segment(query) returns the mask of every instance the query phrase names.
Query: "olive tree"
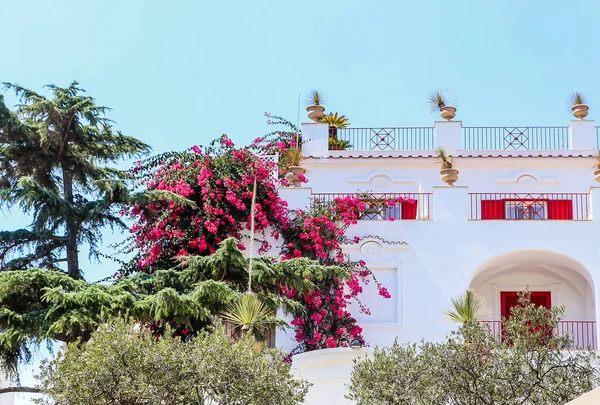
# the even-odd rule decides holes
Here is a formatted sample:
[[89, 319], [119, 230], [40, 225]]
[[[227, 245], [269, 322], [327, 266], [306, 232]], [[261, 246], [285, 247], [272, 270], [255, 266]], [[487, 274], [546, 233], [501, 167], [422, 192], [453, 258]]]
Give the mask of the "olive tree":
[[376, 348], [372, 358], [357, 361], [352, 373], [348, 397], [357, 401], [357, 405], [377, 404], [386, 405], [552, 405], [565, 403], [600, 385], [597, 356], [594, 350], [574, 347], [570, 336], [556, 334], [555, 329], [564, 312], [564, 307], [548, 309], [531, 304], [528, 294], [520, 296], [520, 306], [514, 307], [510, 317], [504, 320], [501, 336], [493, 336], [485, 327], [473, 322], [464, 323], [459, 330], [450, 334], [445, 342], [402, 345], [397, 342], [388, 348]]
[[67, 405], [110, 404], [131, 405], [135, 404], [160, 405], [192, 404], [287, 405], [301, 404], [308, 389], [308, 383], [294, 378], [290, 371], [290, 365], [284, 361], [285, 353], [277, 349], [268, 349], [248, 334], [236, 340], [227, 337], [222, 326], [215, 326], [212, 331], [206, 331], [193, 338], [169, 337], [156, 338], [150, 331], [138, 325], [119, 321], [103, 325], [95, 332], [87, 343], [72, 343], [52, 361], [43, 364], [41, 373], [38, 377], [44, 398], [38, 403]]

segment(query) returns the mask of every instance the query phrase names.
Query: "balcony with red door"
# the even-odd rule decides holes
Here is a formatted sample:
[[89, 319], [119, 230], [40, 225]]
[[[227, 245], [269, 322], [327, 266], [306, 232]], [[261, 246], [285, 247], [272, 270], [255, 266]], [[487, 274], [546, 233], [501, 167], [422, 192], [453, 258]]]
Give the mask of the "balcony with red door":
[[597, 330], [595, 318], [595, 304], [592, 282], [589, 272], [573, 259], [556, 253], [531, 250], [524, 250], [498, 256], [483, 264], [470, 282], [470, 287], [485, 299], [491, 309], [488, 319], [481, 321], [492, 337], [501, 340], [503, 336], [502, 319], [508, 319], [511, 315], [511, 309], [519, 305], [518, 294], [528, 289], [531, 294], [531, 303], [545, 308], [564, 307], [564, 315], [552, 333], [563, 336], [568, 335], [575, 349], [597, 348]]
[[470, 193], [470, 220], [493, 220], [532, 221], [564, 220], [579, 221], [587, 221], [591, 219], [590, 201], [588, 193]]

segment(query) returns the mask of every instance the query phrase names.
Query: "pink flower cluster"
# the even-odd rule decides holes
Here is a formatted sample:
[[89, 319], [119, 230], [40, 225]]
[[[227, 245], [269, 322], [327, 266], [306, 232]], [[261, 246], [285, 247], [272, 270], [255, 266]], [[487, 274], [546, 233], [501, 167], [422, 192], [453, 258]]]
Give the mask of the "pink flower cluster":
[[[374, 278], [364, 261], [353, 262], [341, 252], [341, 244], [351, 242], [344, 237], [346, 229], [357, 222], [366, 209], [365, 204], [355, 197], [336, 198], [332, 204], [319, 207], [312, 212], [296, 211], [289, 228], [283, 231], [286, 242], [283, 248], [283, 259], [290, 259], [296, 257], [309, 257], [322, 263], [344, 267], [349, 273], [344, 279], [336, 277], [315, 281], [316, 289], [299, 295], [293, 294], [282, 288], [282, 292], [289, 298], [299, 300], [304, 306], [307, 312], [297, 314], [292, 323], [296, 331], [295, 339], [300, 343], [300, 350], [310, 350], [335, 347], [346, 347], [356, 338], [363, 342], [362, 330], [348, 310], [349, 303], [356, 300], [362, 313], [370, 314], [370, 310], [360, 303], [358, 297], [363, 291], [363, 286]], [[379, 293], [383, 298], [390, 298], [390, 293], [381, 283], [376, 282]]]
[[[315, 289], [303, 293], [282, 284], [278, 286], [281, 296], [302, 303], [305, 310], [296, 313], [293, 322], [300, 351], [349, 346], [354, 338], [364, 343], [361, 328], [348, 310], [350, 303], [356, 301], [363, 313], [371, 313], [358, 300], [364, 285], [374, 280], [380, 295], [390, 299], [390, 292], [375, 279], [364, 261], [355, 262], [342, 253], [341, 244], [353, 242], [345, 237], [346, 228], [356, 223], [369, 208], [357, 197], [337, 198], [333, 203], [308, 211], [288, 212], [287, 203], [279, 198], [276, 188], [276, 180], [270, 176], [275, 167], [246, 148], [235, 148], [232, 140], [223, 135], [218, 142], [219, 150], [194, 146], [189, 154], [162, 163], [145, 184], [150, 190], [165, 190], [189, 199], [194, 205], [181, 205], [167, 199], [157, 202], [132, 207], [128, 214], [136, 221], [131, 229], [139, 255], [137, 263], [140, 269], [148, 272], [172, 266], [179, 255], [206, 255], [214, 253], [219, 243], [227, 237], [240, 238], [242, 231], [250, 229], [250, 210], [254, 180], [258, 181], [255, 226], [260, 235], [268, 231], [276, 238], [282, 235], [285, 242], [280, 256], [283, 260], [301, 257], [313, 259], [324, 265], [332, 265], [339, 269], [339, 275], [320, 278], [313, 281]], [[276, 131], [268, 136], [255, 139], [251, 147], [261, 152], [282, 151], [302, 140], [297, 131]], [[265, 253], [271, 247], [264, 239], [258, 252]], [[275, 124], [281, 124], [281, 119], [268, 114]], [[180, 336], [192, 333], [182, 326]], [[160, 324], [152, 326], [161, 334]], [[242, 250], [247, 246], [241, 242], [237, 247]]]
[[[146, 183], [148, 189], [169, 191], [192, 201], [196, 206], [183, 205], [167, 200], [132, 207], [129, 213], [135, 222], [131, 229], [135, 245], [139, 251], [138, 265], [143, 271], [151, 272], [157, 268], [174, 265], [174, 256], [185, 254], [198, 255], [213, 254], [220, 242], [230, 236], [239, 238], [242, 231], [250, 229], [251, 223], [250, 211], [253, 185], [255, 178], [257, 182], [257, 201], [255, 213], [255, 229], [258, 233], [271, 229], [274, 237], [278, 237], [280, 229], [286, 227], [288, 222], [287, 203], [278, 197], [275, 180], [271, 176], [275, 164], [259, 158], [247, 149], [234, 149], [232, 140], [223, 136], [219, 142], [225, 150], [214, 156], [205, 153], [198, 147], [193, 147], [192, 152], [183, 159], [167, 162], [160, 166]], [[260, 247], [262, 253], [271, 247], [264, 239]]]

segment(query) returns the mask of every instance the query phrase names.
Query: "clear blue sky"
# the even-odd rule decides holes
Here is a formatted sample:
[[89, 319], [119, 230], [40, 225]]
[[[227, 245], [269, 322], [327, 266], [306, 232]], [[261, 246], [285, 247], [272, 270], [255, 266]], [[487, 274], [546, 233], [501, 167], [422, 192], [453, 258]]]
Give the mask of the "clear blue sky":
[[[425, 103], [428, 93], [437, 88], [448, 88], [458, 101], [457, 118], [469, 126], [523, 125], [566, 125], [571, 117], [566, 110], [565, 100], [572, 91], [582, 91], [589, 98], [591, 120], [600, 109], [600, 63], [598, 23], [600, 4], [596, 1], [533, 0], [459, 1], [271, 1], [95, 1], [20, 1], [0, 0], [0, 36], [3, 40], [0, 59], [0, 81], [16, 82], [36, 90], [48, 82], [63, 86], [76, 79], [98, 101], [114, 109], [111, 116], [124, 133], [141, 139], [152, 145], [156, 153], [205, 143], [225, 132], [241, 145], [269, 131], [263, 115], [266, 110], [296, 121], [298, 94], [317, 88], [325, 93], [327, 110], [346, 114], [354, 127], [385, 126], [431, 126], [436, 117], [428, 114]], [[0, 230], [27, 225], [21, 216], [0, 214]], [[89, 280], [112, 272], [112, 265], [84, 265]]]

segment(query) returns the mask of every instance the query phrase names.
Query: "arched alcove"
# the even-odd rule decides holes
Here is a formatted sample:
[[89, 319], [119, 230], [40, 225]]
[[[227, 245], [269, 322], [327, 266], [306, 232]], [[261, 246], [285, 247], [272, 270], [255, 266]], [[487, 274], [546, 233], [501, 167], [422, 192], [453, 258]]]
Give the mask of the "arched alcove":
[[564, 306], [565, 310], [563, 320], [559, 326], [577, 339], [579, 345], [594, 344], [596, 339], [594, 281], [587, 269], [579, 262], [565, 255], [551, 251], [533, 250], [524, 250], [499, 255], [481, 264], [471, 278], [470, 288], [485, 299], [491, 311], [488, 321], [497, 322], [502, 318], [510, 315], [510, 306], [515, 305], [515, 294], [528, 289], [534, 294], [537, 305], [556, 306]]

